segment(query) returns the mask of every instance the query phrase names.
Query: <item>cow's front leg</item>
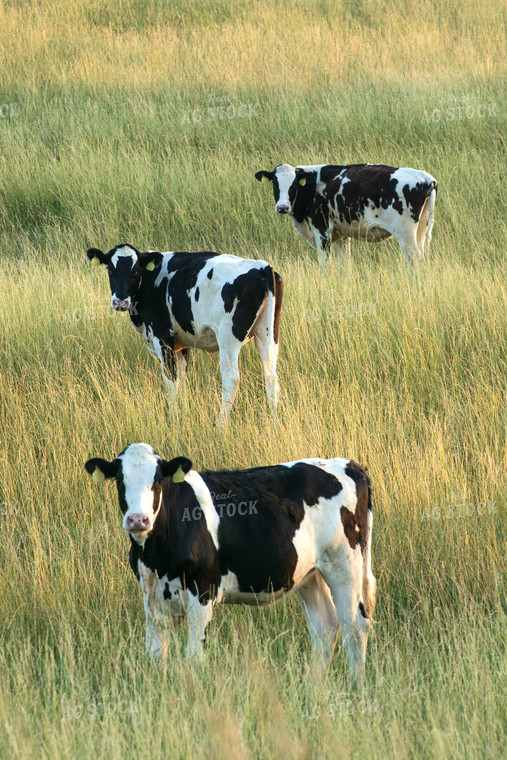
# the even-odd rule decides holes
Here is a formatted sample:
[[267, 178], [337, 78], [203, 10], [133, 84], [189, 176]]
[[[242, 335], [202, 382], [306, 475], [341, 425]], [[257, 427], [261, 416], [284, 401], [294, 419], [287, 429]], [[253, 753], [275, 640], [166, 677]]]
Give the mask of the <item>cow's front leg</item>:
[[205, 638], [206, 628], [211, 620], [213, 612], [213, 601], [211, 600], [203, 604], [196, 595], [187, 590], [188, 608], [187, 616], [188, 626], [188, 639], [185, 653], [187, 658], [201, 658], [203, 654], [203, 643]]
[[137, 331], [144, 341], [151, 356], [155, 358], [159, 358], [153, 341], [153, 334], [152, 329], [143, 323], [136, 324], [133, 320], [131, 323], [136, 331]]
[[329, 261], [331, 244], [331, 237], [326, 233], [320, 233], [316, 231], [315, 236], [315, 247], [317, 248], [319, 259], [319, 263], [322, 270], [326, 271], [329, 265]]
[[172, 345], [157, 338], [153, 338], [153, 343], [157, 357], [159, 360], [163, 379], [168, 389], [171, 402], [176, 400], [179, 384], [179, 378], [176, 373], [176, 366], [175, 353]]
[[165, 336], [165, 339], [156, 335], [151, 327], [146, 329], [146, 339], [150, 353], [156, 357], [160, 364], [163, 379], [169, 391], [171, 401], [175, 400], [177, 389], [176, 364], [174, 354], [174, 340], [172, 334]]
[[139, 568], [141, 585], [143, 590], [143, 600], [146, 619], [146, 650], [148, 655], [158, 662], [161, 656], [165, 653], [167, 646], [163, 630], [160, 627], [156, 622], [153, 610], [153, 598], [154, 576], [149, 570], [140, 563]]
[[167, 644], [164, 632], [156, 623], [153, 613], [148, 609], [146, 612], [146, 649], [148, 656], [152, 657], [156, 664], [158, 663], [161, 657], [164, 656], [167, 650]]

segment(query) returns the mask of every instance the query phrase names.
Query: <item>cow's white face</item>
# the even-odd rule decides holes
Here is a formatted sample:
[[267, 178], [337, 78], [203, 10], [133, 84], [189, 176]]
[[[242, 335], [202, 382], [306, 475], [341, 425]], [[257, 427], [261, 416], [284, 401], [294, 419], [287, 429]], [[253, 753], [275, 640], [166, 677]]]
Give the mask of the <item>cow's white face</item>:
[[306, 184], [307, 180], [307, 173], [304, 167], [295, 167], [289, 164], [281, 164], [272, 172], [262, 170], [254, 174], [259, 181], [265, 179], [272, 182], [275, 200], [275, 209], [277, 213], [284, 214], [292, 214], [298, 193]]
[[140, 284], [143, 267], [149, 262], [150, 256], [146, 254], [141, 254], [132, 246], [125, 244], [116, 247], [107, 253], [103, 253], [100, 249], [92, 248], [87, 251], [87, 255], [93, 264], [102, 264], [107, 267], [112, 297], [110, 303], [112, 308], [121, 312], [130, 310], [133, 296], [137, 293]]
[[163, 498], [163, 484], [165, 478], [171, 477], [174, 483], [182, 483], [193, 464], [186, 457], [177, 457], [169, 461], [160, 458], [149, 444], [137, 443], [129, 446], [111, 462], [101, 458], [92, 458], [86, 462], [85, 467], [94, 480], [98, 482], [105, 479], [114, 478], [117, 484], [120, 507], [123, 515], [123, 527], [137, 543], [143, 545], [154, 527], [162, 506]]
[[117, 248], [111, 257], [108, 266], [108, 270], [112, 295], [111, 302], [111, 307], [118, 311], [125, 311], [130, 309], [131, 303], [131, 296], [137, 289], [139, 283], [140, 275], [138, 264], [138, 252], [130, 246], [126, 245]]
[[296, 169], [291, 165], [287, 164], [283, 164], [275, 168], [273, 183], [274, 187], [275, 199], [276, 204], [275, 209], [277, 213], [284, 214], [291, 213], [292, 209], [292, 204], [296, 194]]
[[143, 543], [153, 528], [162, 503], [162, 485], [164, 477], [161, 471], [161, 461], [154, 451], [152, 447], [142, 443], [129, 445], [118, 458], [121, 469], [121, 477], [117, 478], [120, 504], [123, 514], [123, 528], [139, 543]]

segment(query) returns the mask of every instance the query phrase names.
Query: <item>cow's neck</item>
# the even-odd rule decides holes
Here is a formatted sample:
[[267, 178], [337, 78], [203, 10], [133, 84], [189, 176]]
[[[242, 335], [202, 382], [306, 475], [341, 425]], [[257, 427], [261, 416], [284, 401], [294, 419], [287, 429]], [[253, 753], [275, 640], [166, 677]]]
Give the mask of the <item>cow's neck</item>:
[[132, 545], [137, 558], [141, 560], [148, 568], [156, 572], [160, 578], [169, 572], [172, 564], [171, 550], [170, 533], [167, 529], [167, 521], [164, 506], [162, 506], [156, 520], [153, 528], [143, 545], [139, 544], [132, 539]]
[[173, 483], [171, 478], [166, 478], [163, 488], [162, 504], [153, 529], [143, 546], [139, 546], [135, 549], [137, 557], [160, 577], [164, 575], [173, 578], [187, 572], [192, 547], [199, 546], [208, 549], [212, 539], [207, 532], [203, 533], [201, 521], [202, 517], [200, 507], [194, 491], [188, 483]]
[[131, 304], [129, 310], [130, 318], [133, 324], [137, 327], [141, 326], [142, 320], [140, 316], [139, 317], [140, 312], [139, 305], [135, 297], [131, 297]]
[[297, 193], [293, 204], [292, 215], [297, 222], [302, 223], [306, 217], [311, 207], [315, 200], [316, 190], [316, 173], [315, 172], [307, 174], [307, 181], [305, 186], [298, 186]]
[[133, 323], [137, 326], [146, 321], [146, 308], [153, 303], [153, 289], [154, 281], [159, 272], [159, 267], [152, 272], [144, 271], [136, 293], [131, 296], [130, 316]]

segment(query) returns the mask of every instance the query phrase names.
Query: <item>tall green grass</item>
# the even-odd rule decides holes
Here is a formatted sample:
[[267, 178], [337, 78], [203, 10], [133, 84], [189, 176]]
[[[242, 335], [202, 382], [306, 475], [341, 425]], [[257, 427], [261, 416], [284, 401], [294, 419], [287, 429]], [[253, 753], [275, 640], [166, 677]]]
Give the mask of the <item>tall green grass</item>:
[[[0, 537], [0, 757], [43, 757], [300, 758], [496, 758], [505, 750], [505, 393], [506, 387], [505, 208], [502, 169], [505, 123], [501, 4], [494, 2], [292, 3], [211, 1], [65, 3], [0, 3], [0, 103], [15, 104], [0, 121], [0, 236], [1, 268]], [[367, 465], [374, 483], [373, 567], [378, 583], [375, 637], [369, 643], [366, 689], [353, 694], [339, 642], [326, 685], [314, 685], [308, 663], [309, 635], [295, 599], [262, 610], [219, 608], [210, 627], [205, 660], [199, 666], [183, 661], [185, 629], [172, 633], [169, 659], [157, 670], [144, 655], [144, 616], [140, 592], [130, 570], [114, 487], [93, 487], [82, 466], [90, 455], [111, 457], [135, 440], [150, 442], [163, 456], [188, 455], [196, 468], [256, 466], [310, 456], [350, 456]], [[180, 401], [171, 408], [159, 371], [125, 317], [111, 313], [105, 271], [90, 268], [84, 253], [89, 245], [107, 248], [126, 240], [141, 249], [218, 250], [271, 261], [285, 280], [279, 365], [281, 400], [277, 421], [268, 416], [258, 355], [250, 345], [241, 353], [241, 390], [227, 429], [216, 429], [221, 385], [216, 357], [194, 353]], [[276, 218], [271, 190], [255, 181], [254, 172], [282, 161], [297, 163], [377, 161], [427, 169], [440, 181], [432, 247], [421, 267], [409, 272], [396, 243], [353, 244], [351, 261], [334, 264], [323, 279], [313, 252], [285, 219]], [[219, 119], [216, 108], [245, 105], [250, 116]], [[460, 103], [474, 107], [473, 118], [457, 118]], [[480, 104], [493, 106], [479, 118]]]

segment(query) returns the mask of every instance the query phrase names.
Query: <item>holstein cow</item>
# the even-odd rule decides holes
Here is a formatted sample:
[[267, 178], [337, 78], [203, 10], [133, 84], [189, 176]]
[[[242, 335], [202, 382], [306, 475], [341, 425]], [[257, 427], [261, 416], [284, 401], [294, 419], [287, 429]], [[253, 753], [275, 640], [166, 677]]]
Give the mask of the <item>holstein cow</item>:
[[316, 672], [329, 664], [339, 625], [352, 676], [356, 680], [364, 670], [367, 639], [375, 604], [375, 579], [371, 571], [372, 504], [370, 479], [364, 469], [350, 459], [309, 459], [277, 465], [236, 471], [194, 471], [190, 460], [180, 456], [165, 462], [147, 443], [131, 444], [111, 462], [100, 458], [89, 459], [84, 466], [97, 482], [111, 477], [116, 480], [124, 527], [131, 539], [130, 564], [143, 590], [146, 619], [146, 648], [157, 659], [166, 650], [165, 629], [188, 617], [187, 656], [199, 656], [214, 607], [221, 602], [264, 605], [293, 590], [297, 593], [310, 629]]
[[239, 382], [239, 354], [242, 346], [254, 336], [263, 366], [268, 400], [272, 410], [276, 412], [279, 390], [276, 370], [280, 313], [283, 294], [283, 281], [267, 262], [208, 252], [140, 252], [128, 244], [121, 244], [105, 253], [96, 248], [89, 249], [86, 254], [93, 264], [107, 266], [112, 294], [111, 307], [118, 311], [129, 311], [132, 324], [146, 342], [151, 353], [159, 359], [163, 377], [172, 395], [186, 370], [189, 348], [193, 347], [219, 353], [222, 379], [222, 398], [220, 421], [224, 421], [231, 408]]
[[438, 183], [429, 173], [409, 168], [396, 168], [378, 164], [294, 166], [282, 163], [272, 171], [259, 171], [254, 175], [259, 181], [266, 179], [273, 183], [277, 213], [289, 215], [296, 230], [318, 250], [320, 264], [324, 267], [328, 262], [331, 243], [337, 242], [342, 255], [350, 250], [350, 238], [376, 242], [392, 235], [398, 242], [405, 258], [412, 264], [415, 257], [423, 257], [425, 242], [430, 242], [434, 216], [434, 207]]

